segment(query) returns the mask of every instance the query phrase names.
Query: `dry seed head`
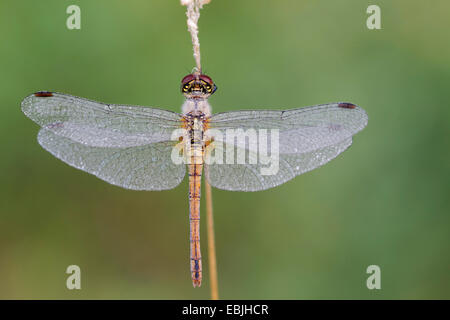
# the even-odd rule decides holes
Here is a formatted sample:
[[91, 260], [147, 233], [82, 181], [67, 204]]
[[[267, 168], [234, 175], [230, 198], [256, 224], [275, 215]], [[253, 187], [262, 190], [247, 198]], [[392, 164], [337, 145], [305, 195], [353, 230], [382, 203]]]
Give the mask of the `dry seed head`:
[[186, 13], [187, 17], [187, 21], [188, 31], [190, 32], [193, 46], [193, 52], [194, 58], [196, 62], [196, 72], [201, 74], [200, 44], [198, 37], [198, 22], [200, 15], [200, 10], [204, 4], [208, 4], [211, 0], [181, 0], [181, 4], [187, 6], [187, 11]]

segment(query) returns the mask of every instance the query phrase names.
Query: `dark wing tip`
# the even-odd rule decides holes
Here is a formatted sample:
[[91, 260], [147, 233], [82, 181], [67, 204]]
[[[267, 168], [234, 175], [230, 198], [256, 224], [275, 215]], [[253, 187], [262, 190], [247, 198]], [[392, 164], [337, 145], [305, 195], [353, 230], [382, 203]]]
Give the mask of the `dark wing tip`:
[[357, 106], [351, 103], [347, 103], [343, 102], [345, 103], [340, 103], [339, 102], [338, 107], [342, 108], [351, 109], [355, 109], [356, 107]]
[[40, 91], [33, 94], [37, 97], [52, 97], [53, 95], [53, 93], [52, 92], [44, 91]]

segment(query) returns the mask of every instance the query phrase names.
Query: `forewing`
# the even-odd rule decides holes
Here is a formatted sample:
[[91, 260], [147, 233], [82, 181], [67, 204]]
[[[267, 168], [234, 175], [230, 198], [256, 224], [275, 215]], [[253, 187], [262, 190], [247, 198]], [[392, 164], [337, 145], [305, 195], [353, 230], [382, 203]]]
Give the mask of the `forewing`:
[[82, 144], [95, 147], [108, 147], [119, 148], [145, 145], [156, 142], [169, 141], [173, 131], [181, 126], [181, 115], [174, 112], [148, 107], [105, 104], [69, 95], [57, 93], [41, 92], [26, 97], [22, 102], [22, 109], [25, 114], [39, 125], [56, 134]]
[[175, 165], [171, 158], [171, 153], [176, 142], [168, 141], [160, 142], [139, 146], [122, 148], [100, 147], [87, 146], [56, 134], [49, 129], [43, 128], [38, 135], [38, 140], [42, 147], [58, 158], [72, 166], [92, 174], [107, 182], [127, 189], [140, 190], [163, 190], [173, 188], [179, 184], [185, 176], [185, 165]]
[[361, 130], [367, 125], [368, 118], [366, 112], [361, 108], [353, 104], [341, 102], [280, 111], [274, 110], [260, 110], [227, 112], [215, 114], [211, 117], [209, 127], [223, 132], [222, 136], [225, 143], [226, 129], [242, 129], [244, 130], [253, 129], [257, 130], [264, 129], [272, 130], [276, 128], [279, 132], [279, 152], [284, 154], [291, 153], [295, 154], [309, 152], [339, 143], [347, 139]]
[[[320, 166], [333, 159], [351, 145], [353, 136], [367, 125], [368, 118], [366, 112], [358, 106], [348, 103], [333, 103], [322, 105], [281, 111], [269, 110], [240, 111], [215, 114], [211, 117], [208, 125], [212, 129], [219, 130], [220, 134], [214, 134], [214, 144], [223, 144], [225, 150], [230, 147], [235, 155], [240, 152], [246, 153], [246, 160], [253, 158], [259, 159], [255, 165], [248, 162], [242, 163], [227, 163], [225, 154], [223, 164], [212, 163], [205, 166], [206, 176], [211, 185], [221, 189], [241, 191], [255, 191], [268, 189], [281, 184], [297, 176]], [[262, 128], [267, 130], [268, 151], [271, 151], [271, 131], [278, 131], [278, 169], [272, 174], [262, 174], [262, 169], [271, 166], [260, 162], [260, 143], [253, 144], [244, 139], [227, 140], [230, 133], [229, 129], [242, 129], [240, 136], [250, 136], [249, 131], [254, 130], [258, 133]]]

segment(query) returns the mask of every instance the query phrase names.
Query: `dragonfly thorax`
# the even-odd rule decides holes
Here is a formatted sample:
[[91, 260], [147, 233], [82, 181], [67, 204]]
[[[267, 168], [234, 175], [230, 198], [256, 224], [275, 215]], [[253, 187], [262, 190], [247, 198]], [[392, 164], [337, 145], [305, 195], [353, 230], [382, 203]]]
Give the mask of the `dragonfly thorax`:
[[200, 131], [202, 132], [207, 129], [205, 128], [205, 124], [207, 120], [207, 116], [202, 112], [198, 110], [194, 110], [185, 114], [184, 118], [185, 120], [185, 128], [189, 131]]
[[195, 99], [187, 98], [182, 106], [182, 113], [186, 116], [190, 115], [190, 117], [202, 117], [200, 116], [206, 117], [210, 117], [212, 114], [211, 108], [209, 103], [208, 102], [207, 98], [203, 98], [201, 99], [199, 98]]

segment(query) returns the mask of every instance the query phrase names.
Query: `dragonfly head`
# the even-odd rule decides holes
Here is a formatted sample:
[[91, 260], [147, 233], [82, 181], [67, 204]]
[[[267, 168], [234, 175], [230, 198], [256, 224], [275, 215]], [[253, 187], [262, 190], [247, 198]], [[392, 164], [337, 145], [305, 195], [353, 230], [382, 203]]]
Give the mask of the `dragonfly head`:
[[217, 89], [217, 87], [209, 76], [202, 74], [189, 74], [183, 78], [181, 82], [181, 91], [186, 98], [207, 98], [214, 93]]

